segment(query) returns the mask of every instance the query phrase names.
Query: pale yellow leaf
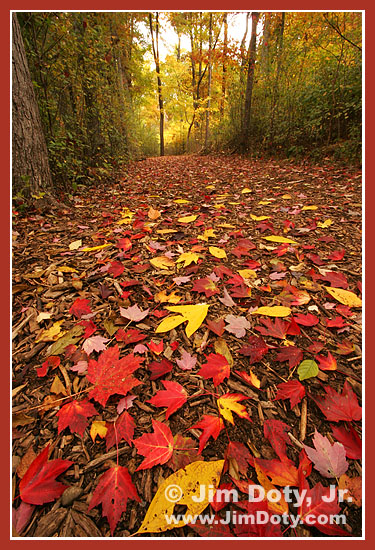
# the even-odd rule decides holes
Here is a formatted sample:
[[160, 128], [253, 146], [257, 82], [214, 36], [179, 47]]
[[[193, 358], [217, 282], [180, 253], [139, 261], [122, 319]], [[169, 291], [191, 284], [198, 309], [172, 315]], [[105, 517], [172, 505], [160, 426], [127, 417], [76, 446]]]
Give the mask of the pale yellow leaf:
[[225, 207], [225, 205], [221, 204], [214, 204], [213, 207], [217, 209], [224, 209]]
[[93, 421], [90, 430], [90, 435], [94, 443], [97, 435], [103, 439], [106, 436], [108, 428], [106, 426], [106, 422], [104, 421]]
[[261, 315], [273, 317], [285, 317], [291, 314], [291, 310], [289, 307], [283, 306], [262, 306], [257, 309], [257, 310], [252, 312], [253, 315]]
[[166, 256], [159, 256], [154, 258], [150, 259], [150, 263], [155, 267], [161, 269], [168, 269], [175, 266], [174, 261]]
[[35, 343], [42, 342], [46, 342], [55, 341], [64, 334], [65, 334], [65, 331], [61, 332], [61, 325], [64, 321], [62, 319], [61, 321], [57, 321], [48, 329], [43, 331], [39, 337], [35, 342]]
[[198, 236], [197, 238], [200, 240], [206, 241], [207, 242], [209, 238], [212, 238], [216, 236], [214, 230], [212, 229], [206, 229], [203, 234]]
[[259, 201], [259, 203], [257, 204], [262, 205], [267, 205], [271, 204], [271, 201], [263, 200], [264, 201]]
[[298, 244], [297, 242], [291, 239], [284, 237], [276, 235], [270, 235], [272, 236], [261, 237], [264, 239], [271, 242], [284, 243], [294, 244]]
[[[177, 523], [172, 522], [168, 523], [167, 518], [173, 515], [175, 505], [178, 504], [187, 507], [185, 515], [195, 516], [201, 514], [204, 509], [208, 506], [210, 496], [208, 488], [212, 488], [212, 492], [214, 495], [219, 484], [221, 474], [224, 464], [224, 460], [216, 461], [196, 461], [177, 471], [162, 482], [157, 491], [147, 511], [141, 526], [136, 534], [149, 533], [158, 533], [177, 528], [186, 525], [183, 519]], [[201, 485], [205, 490], [205, 498], [201, 500]]]
[[196, 220], [198, 216], [196, 215], [189, 215], [191, 216], [187, 216], [179, 218], [178, 217], [178, 222], [183, 223], [188, 223], [192, 222]]
[[176, 304], [180, 301], [181, 301], [182, 297], [177, 294], [176, 291], [172, 291], [168, 296], [165, 289], [155, 295], [155, 300], [156, 302], [165, 303], [172, 303]]
[[174, 202], [178, 204], [186, 204], [191, 202], [191, 201], [184, 199], [175, 199]]
[[184, 262], [184, 266], [182, 267], [186, 267], [192, 263], [192, 262], [197, 263], [199, 259], [199, 255], [197, 253], [191, 252], [185, 252], [187, 253], [182, 253], [176, 261], [176, 263], [179, 263]]
[[51, 318], [52, 314], [47, 312], [42, 312], [37, 316], [36, 321], [39, 323], [44, 320], [47, 320]]
[[176, 233], [177, 231], [178, 230], [170, 229], [161, 229], [156, 231], [158, 232], [156, 233], [161, 234], [167, 234]]
[[318, 206], [314, 205], [307, 205], [309, 206], [304, 206], [302, 207], [302, 211], [317, 210], [318, 208]]
[[72, 272], [76, 273], [79, 272], [75, 269], [71, 267], [67, 266], [60, 266], [56, 269], [59, 271], [63, 273], [66, 272]]
[[242, 270], [238, 270], [238, 272], [243, 279], [257, 278], [257, 273], [253, 270], [249, 269], [240, 269]]
[[105, 244], [93, 247], [86, 247], [80, 250], [86, 252], [91, 251], [95, 251], [103, 249], [107, 247], [112, 246], [112, 244], [110, 243], [106, 243], [108, 244]]
[[235, 226], [231, 224], [225, 223], [220, 223], [222, 224], [218, 224], [218, 227], [229, 229], [231, 229], [235, 228]]
[[226, 251], [221, 248], [210, 246], [209, 249], [209, 251], [211, 254], [213, 256], [220, 259], [225, 258], [227, 258]]
[[50, 393], [57, 395], [61, 394], [67, 396], [67, 391], [65, 387], [58, 376], [56, 374], [55, 377], [50, 389]]
[[246, 187], [242, 189], [241, 193], [244, 194], [251, 193], [252, 191], [252, 190]]
[[69, 244], [69, 248], [70, 250], [74, 250], [79, 249], [82, 245], [82, 240], [76, 240]]
[[224, 356], [227, 360], [230, 367], [233, 367], [234, 361], [230, 351], [227, 345], [225, 340], [221, 338], [220, 338], [216, 340], [215, 339], [214, 346], [215, 352]]
[[253, 214], [250, 214], [251, 219], [255, 221], [263, 221], [270, 218], [270, 216], [257, 216]]
[[323, 222], [317, 222], [317, 226], [320, 228], [326, 228], [333, 224], [333, 220], [329, 219], [328, 219]]
[[325, 290], [338, 301], [342, 304], [346, 305], [349, 307], [362, 307], [362, 301], [355, 293], [339, 288], [330, 287], [324, 286]]

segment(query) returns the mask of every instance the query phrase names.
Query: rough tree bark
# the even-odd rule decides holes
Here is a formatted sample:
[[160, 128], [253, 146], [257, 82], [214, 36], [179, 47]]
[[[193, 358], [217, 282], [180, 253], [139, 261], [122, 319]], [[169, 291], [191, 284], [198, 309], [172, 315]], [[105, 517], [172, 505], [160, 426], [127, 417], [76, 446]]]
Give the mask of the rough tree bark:
[[33, 194], [38, 194], [43, 191], [53, 194], [53, 186], [48, 159], [47, 149], [42, 127], [39, 110], [28, 66], [21, 32], [16, 14], [13, 12], [12, 19], [12, 158], [12, 171], [13, 187], [15, 192], [22, 192], [26, 199]]

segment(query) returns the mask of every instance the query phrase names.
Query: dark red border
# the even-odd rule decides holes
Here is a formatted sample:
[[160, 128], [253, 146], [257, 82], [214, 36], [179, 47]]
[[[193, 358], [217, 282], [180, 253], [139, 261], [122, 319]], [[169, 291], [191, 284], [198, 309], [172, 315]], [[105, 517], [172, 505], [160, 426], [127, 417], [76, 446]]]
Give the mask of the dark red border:
[[[326, 2], [304, 2], [293, 0], [282, 2], [280, 0], [257, 2], [253, 5], [247, 1], [239, 0], [230, 5], [222, 0], [194, 0], [178, 2], [169, 0], [106, 1], [54, 2], [43, 0], [10, 2], [5, 0], [1, 5], [0, 34], [2, 60], [1, 111], [2, 146], [3, 160], [2, 165], [1, 222], [2, 260], [0, 276], [3, 280], [0, 295], [3, 306], [0, 315], [2, 341], [2, 373], [4, 398], [0, 400], [2, 427], [0, 434], [3, 442], [1, 457], [2, 489], [3, 493], [0, 502], [0, 513], [1, 523], [0, 538], [3, 545], [37, 547], [56, 543], [60, 545], [83, 545], [87, 548], [102, 548], [102, 543], [120, 545], [123, 541], [102, 539], [91, 541], [51, 539], [45, 541], [9, 540], [9, 500], [3, 496], [8, 494], [9, 480], [9, 455], [6, 443], [8, 436], [7, 424], [5, 419], [9, 419], [9, 392], [5, 381], [8, 376], [7, 366], [11, 362], [4, 357], [4, 348], [9, 355], [9, 345], [4, 341], [9, 333], [10, 299], [9, 281], [10, 277], [9, 229], [10, 215], [9, 201], [10, 197], [10, 165], [9, 161], [10, 125], [9, 93], [10, 65], [9, 61], [10, 43], [10, 10], [78, 10], [146, 10], [170, 11], [209, 10], [248, 11], [254, 9], [260, 11], [333, 10], [365, 10], [366, 28], [366, 150], [371, 153], [367, 157], [366, 172], [366, 220], [374, 218], [374, 197], [372, 137], [374, 130], [374, 105], [372, 82], [374, 51], [373, 43], [374, 27], [374, 3], [369, 1], [358, 4], [346, 0]], [[366, 446], [366, 457], [368, 461], [366, 480], [366, 540], [362, 541], [349, 539], [344, 541], [305, 539], [308, 544], [317, 548], [324, 544], [337, 548], [341, 545], [368, 545], [374, 538], [374, 520], [372, 513], [374, 508], [373, 485], [374, 474], [372, 468], [374, 438], [372, 434], [374, 420], [373, 401], [373, 370], [370, 338], [366, 339], [367, 346], [366, 359], [366, 427], [367, 431]], [[203, 549], [232, 544], [240, 547], [259, 545], [266, 547], [292, 543], [294, 539], [258, 541], [254, 539], [249, 540], [213, 541], [194, 539], [190, 540], [167, 540], [162, 538], [146, 540], [126, 539], [125, 543], [137, 548], [150, 547], [149, 543], [171, 547], [177, 543]], [[366, 223], [366, 335], [371, 335], [373, 284], [373, 224]], [[300, 540], [293, 543], [301, 544]]]

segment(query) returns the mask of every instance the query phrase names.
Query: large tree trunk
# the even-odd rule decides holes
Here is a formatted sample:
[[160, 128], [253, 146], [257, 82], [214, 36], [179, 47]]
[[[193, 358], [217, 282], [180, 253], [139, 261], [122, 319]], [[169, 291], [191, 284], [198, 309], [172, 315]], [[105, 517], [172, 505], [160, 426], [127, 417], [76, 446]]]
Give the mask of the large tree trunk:
[[205, 137], [205, 150], [208, 151], [209, 137], [210, 110], [211, 104], [211, 92], [212, 70], [212, 58], [211, 60], [212, 54], [212, 13], [210, 13], [209, 18], [209, 40], [208, 63], [208, 82], [207, 93], [208, 97], [207, 99], [206, 114]]
[[158, 96], [159, 108], [159, 117], [160, 125], [159, 123], [160, 141], [160, 156], [164, 156], [164, 109], [163, 104], [162, 85], [160, 69], [159, 50], [159, 28], [158, 13], [156, 13], [155, 21], [155, 40], [154, 42], [153, 26], [153, 22], [152, 15], [150, 12], [149, 17], [149, 22], [151, 35], [153, 55], [156, 69], [157, 81]]
[[13, 12], [12, 19], [12, 152], [13, 156], [12, 163], [12, 171], [13, 187], [15, 192], [22, 192], [25, 197], [45, 191], [53, 193], [53, 185], [49, 166], [47, 149], [41, 123], [40, 115], [28, 66], [22, 37], [16, 14]]

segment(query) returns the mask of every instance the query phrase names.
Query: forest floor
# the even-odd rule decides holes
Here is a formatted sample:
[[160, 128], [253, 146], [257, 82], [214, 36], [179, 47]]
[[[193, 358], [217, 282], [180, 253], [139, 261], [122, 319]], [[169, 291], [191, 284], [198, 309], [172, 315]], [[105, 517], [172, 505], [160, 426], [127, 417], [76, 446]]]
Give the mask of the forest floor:
[[[361, 309], [361, 172], [329, 164], [318, 166], [220, 156], [191, 156], [152, 158], [132, 163], [122, 179], [81, 189], [65, 207], [47, 212], [13, 212], [13, 450], [14, 534], [29, 537], [126, 537], [140, 531], [147, 537], [225, 536], [260, 537], [361, 536]], [[201, 460], [202, 478], [227, 488], [238, 488], [241, 503], [205, 503], [206, 512], [223, 519], [228, 510], [251, 514], [256, 509], [275, 514], [344, 513], [347, 523], [338, 527], [335, 523], [266, 524], [197, 524], [170, 529], [163, 512], [185, 513], [186, 502], [168, 504], [160, 495], [145, 521], [146, 513], [160, 485], [176, 471], [186, 467], [181, 483], [189, 494], [188, 464]], [[306, 490], [311, 499], [299, 508], [290, 503], [249, 502], [246, 492], [251, 482], [269, 488], [291, 486]], [[349, 500], [324, 504], [322, 499], [331, 484], [348, 490]], [[211, 461], [219, 474], [210, 478], [205, 469]], [[180, 305], [205, 307], [177, 311]], [[55, 475], [68, 489], [52, 482]], [[50, 456], [40, 454], [48, 443]]]

